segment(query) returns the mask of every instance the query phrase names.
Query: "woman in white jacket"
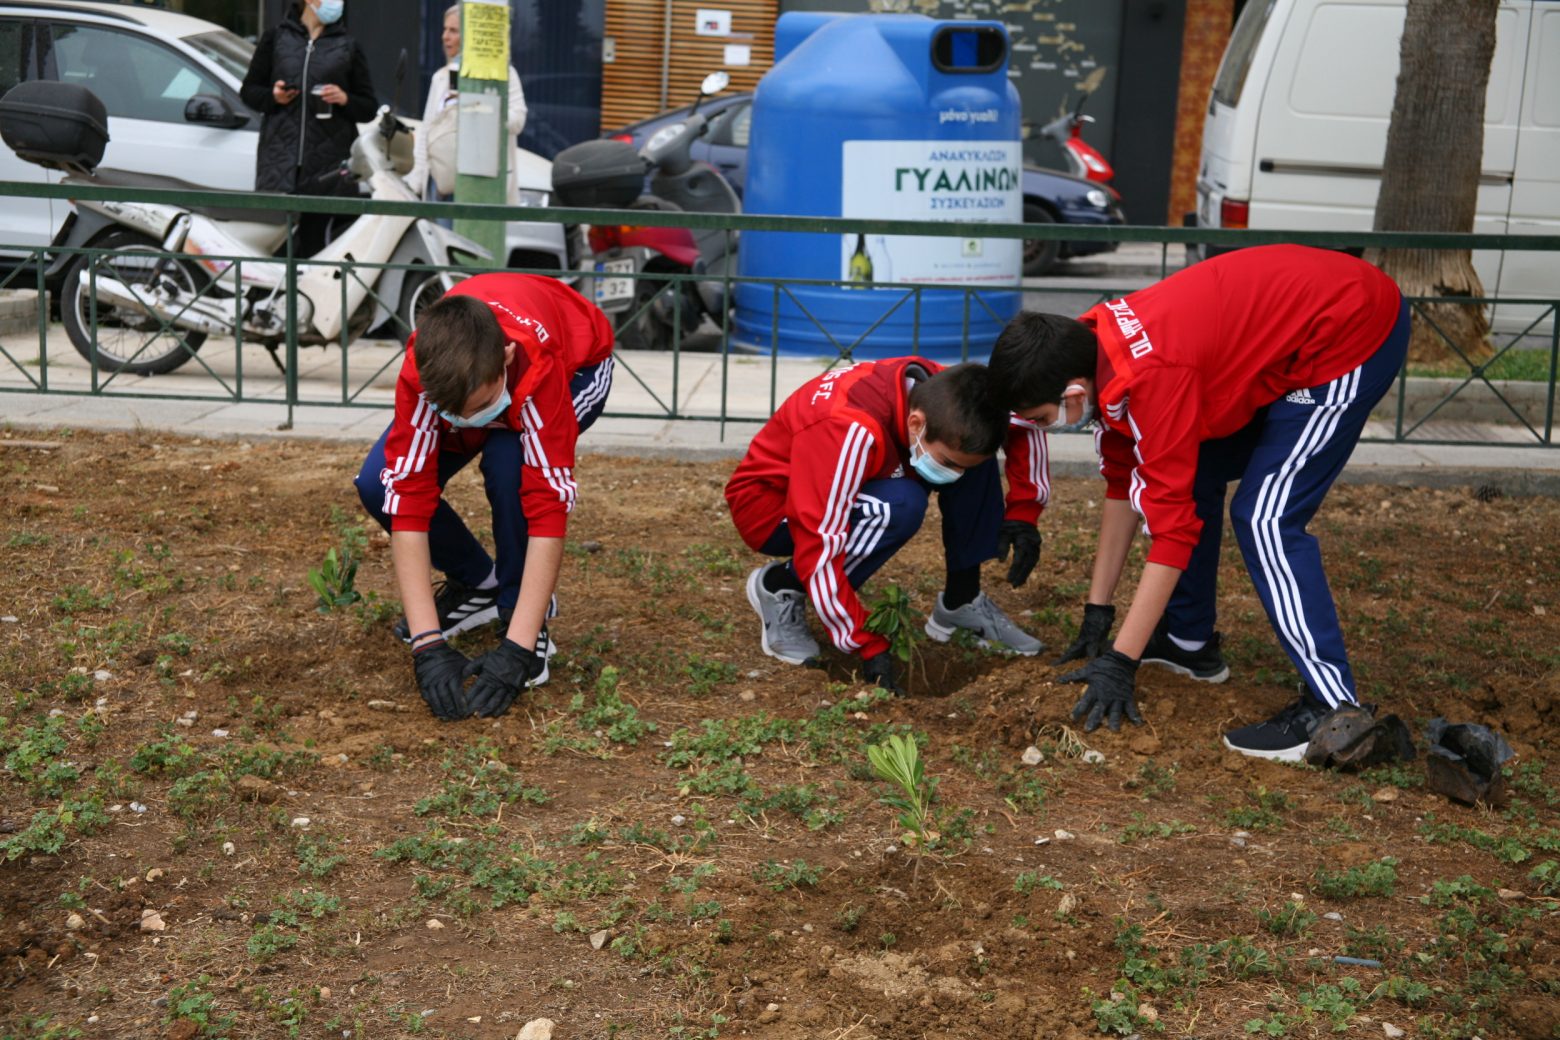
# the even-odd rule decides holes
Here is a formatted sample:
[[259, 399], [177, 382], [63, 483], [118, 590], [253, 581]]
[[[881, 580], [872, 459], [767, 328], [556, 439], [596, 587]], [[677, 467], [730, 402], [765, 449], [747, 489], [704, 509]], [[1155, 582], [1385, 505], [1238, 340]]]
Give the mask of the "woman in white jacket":
[[[432, 75], [421, 126], [414, 139], [414, 166], [405, 178], [413, 191], [431, 200], [448, 201], [454, 197], [455, 177], [458, 93], [457, 86], [461, 46], [461, 9], [458, 3], [445, 11], [442, 42], [447, 64]], [[517, 202], [516, 167], [518, 163], [518, 137], [525, 125], [527, 109], [518, 73], [511, 64], [508, 77], [508, 174], [507, 197], [511, 203]]]

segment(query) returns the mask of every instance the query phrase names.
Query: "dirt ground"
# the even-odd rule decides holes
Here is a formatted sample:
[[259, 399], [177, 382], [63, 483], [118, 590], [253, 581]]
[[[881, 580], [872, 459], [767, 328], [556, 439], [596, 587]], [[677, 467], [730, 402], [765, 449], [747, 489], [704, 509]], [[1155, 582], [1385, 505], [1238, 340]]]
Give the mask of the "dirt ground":
[[[365, 526], [351, 486], [360, 453], [344, 446], [12, 431], [0, 433], [6, 528], [0, 535], [0, 1037], [514, 1037], [530, 1019], [554, 1019], [556, 1038], [1077, 1038], [1100, 1035], [1560, 1038], [1560, 503], [1457, 491], [1337, 487], [1316, 521], [1364, 695], [1419, 729], [1434, 716], [1498, 726], [1516, 747], [1506, 808], [1463, 808], [1425, 790], [1423, 759], [1354, 776], [1264, 763], [1224, 752], [1219, 733], [1286, 704], [1295, 683], [1231, 544], [1224, 562], [1221, 627], [1233, 679], [1209, 687], [1145, 666], [1138, 682], [1146, 727], [1082, 735], [1062, 726], [1076, 694], [1049, 664], [1080, 616], [1101, 489], [1097, 481], [1058, 480], [1036, 577], [1015, 591], [989, 566], [987, 592], [1049, 645], [1039, 659], [1005, 659], [964, 646], [927, 644], [910, 697], [889, 701], [866, 690], [836, 654], [823, 670], [786, 667], [762, 655], [742, 582], [755, 563], [727, 521], [720, 491], [731, 464], [583, 459], [550, 680], [501, 720], [440, 724], [425, 712], [389, 623], [397, 613], [386, 538]], [[935, 844], [910, 845], [863, 750], [895, 733], [915, 734], [935, 789]], [[899, 583], [925, 611], [941, 584], [935, 519], [872, 583]], [[332, 548], [360, 558], [355, 601], [323, 613], [307, 577]], [[474, 472], [451, 484], [457, 507], [480, 518], [482, 494]], [[487, 649], [492, 629], [461, 639], [468, 653]]]

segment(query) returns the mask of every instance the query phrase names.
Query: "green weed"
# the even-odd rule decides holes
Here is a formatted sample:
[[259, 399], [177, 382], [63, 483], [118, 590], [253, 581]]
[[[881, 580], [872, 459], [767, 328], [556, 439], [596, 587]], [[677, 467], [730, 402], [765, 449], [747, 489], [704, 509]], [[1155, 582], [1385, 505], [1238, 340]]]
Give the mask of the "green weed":
[[504, 763], [497, 758], [498, 748], [485, 739], [471, 746], [446, 752], [441, 766], [447, 777], [439, 793], [419, 800], [412, 810], [419, 816], [434, 815], [444, 819], [454, 819], [464, 816], [484, 817], [496, 815], [502, 806], [522, 802], [538, 805], [546, 804], [548, 796], [544, 789], [528, 785]]
[[1292, 803], [1284, 792], [1270, 791], [1260, 786], [1249, 793], [1251, 804], [1234, 808], [1226, 812], [1226, 821], [1233, 827], [1250, 830], [1275, 829], [1282, 826], [1284, 821], [1282, 813], [1292, 808]]
[[1271, 912], [1261, 908], [1257, 912], [1257, 918], [1265, 929], [1275, 935], [1296, 937], [1301, 936], [1318, 920], [1318, 916], [1306, 908], [1302, 903], [1290, 901], [1278, 910]]
[[1015, 877], [1013, 888], [1015, 892], [1021, 895], [1028, 895], [1039, 890], [1060, 890], [1064, 887], [1063, 883], [1049, 875], [1041, 875], [1033, 871], [1024, 871]]
[[1150, 821], [1142, 812], [1136, 812], [1118, 839], [1121, 844], [1131, 844], [1139, 840], [1168, 838], [1177, 834], [1196, 832], [1194, 826], [1178, 820], [1160, 821]]
[[794, 889], [815, 887], [821, 879], [821, 873], [819, 869], [810, 865], [804, 859], [797, 859], [786, 863], [770, 859], [757, 866], [754, 871], [754, 878], [772, 891], [782, 892], [789, 888]]
[[608, 741], [636, 746], [645, 735], [656, 731], [656, 724], [641, 719], [635, 707], [623, 700], [618, 688], [621, 673], [613, 666], [603, 666], [595, 682], [593, 703], [587, 709], [584, 694], [575, 694], [571, 700], [570, 710], [578, 715], [578, 724], [581, 729], [593, 733], [600, 732]]
[[187, 1021], [195, 1025], [197, 1031], [196, 1036], [213, 1040], [227, 1037], [236, 1022], [236, 1016], [218, 1013], [214, 995], [208, 989], [212, 984], [212, 978], [203, 974], [196, 979], [176, 987], [168, 993], [164, 1023], [170, 1025], [176, 1022]]
[[1173, 793], [1175, 787], [1177, 767], [1173, 765], [1166, 767], [1157, 765], [1153, 759], [1149, 759], [1136, 772], [1134, 776], [1126, 781], [1123, 786], [1130, 790], [1137, 791], [1144, 800]]
[[1394, 891], [1397, 879], [1396, 859], [1389, 857], [1362, 867], [1352, 867], [1339, 871], [1317, 870], [1312, 884], [1313, 889], [1323, 896], [1335, 899], [1358, 898], [1370, 896], [1390, 896]]
[[688, 680], [687, 692], [696, 697], [705, 696], [717, 688], [734, 682], [738, 675], [738, 667], [731, 663], [704, 657], [698, 654], [690, 654], [687, 662], [683, 667], [683, 674]]

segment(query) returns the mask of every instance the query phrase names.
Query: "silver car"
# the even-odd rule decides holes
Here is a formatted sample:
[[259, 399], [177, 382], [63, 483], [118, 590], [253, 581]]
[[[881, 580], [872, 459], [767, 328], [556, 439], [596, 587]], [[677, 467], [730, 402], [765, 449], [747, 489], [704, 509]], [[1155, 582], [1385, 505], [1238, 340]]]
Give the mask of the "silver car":
[[[238, 92], [254, 51], [252, 43], [211, 22], [160, 9], [69, 0], [0, 2], [0, 95], [23, 80], [53, 79], [85, 85], [103, 100], [108, 111], [110, 140], [100, 170], [133, 173], [137, 184], [182, 189], [254, 190], [255, 158], [260, 116], [243, 105]], [[0, 257], [20, 258], [27, 249], [49, 245], [72, 210], [67, 201], [0, 196]], [[564, 228], [557, 224], [513, 223], [506, 232], [509, 265], [569, 270]], [[522, 151], [517, 180], [523, 203], [545, 204], [550, 192], [550, 163]], [[22, 160], [0, 143], [0, 181], [57, 182], [60, 174]], [[208, 106], [200, 123], [186, 119], [186, 101], [198, 94], [214, 96], [224, 103], [215, 112]]]

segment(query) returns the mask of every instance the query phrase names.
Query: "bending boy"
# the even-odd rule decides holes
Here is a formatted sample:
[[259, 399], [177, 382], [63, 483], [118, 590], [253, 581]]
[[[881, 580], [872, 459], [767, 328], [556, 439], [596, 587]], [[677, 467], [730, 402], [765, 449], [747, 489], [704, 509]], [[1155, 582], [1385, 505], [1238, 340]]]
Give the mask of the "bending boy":
[[[601, 413], [611, 386], [613, 333], [606, 316], [569, 287], [549, 277], [494, 273], [465, 279], [421, 315], [398, 377], [394, 419], [367, 457], [355, 482], [366, 510], [391, 534], [392, 557], [406, 614], [397, 634], [410, 643], [418, 689], [434, 715], [445, 720], [505, 714], [522, 687], [546, 681], [551, 645], [545, 625], [560, 569], [568, 515], [575, 502], [574, 458], [577, 438]], [[441, 495], [447, 481], [478, 456], [492, 514], [496, 562]], [[445, 642], [454, 634], [498, 619], [504, 632], [496, 649], [472, 662]], [[447, 576], [437, 596], [430, 582], [430, 565]], [[478, 675], [468, 694], [463, 681]]]
[[993, 457], [1009, 427], [1008, 415], [993, 404], [985, 366], [964, 363], [947, 369], [919, 357], [861, 363], [824, 373], [794, 391], [754, 439], [725, 489], [736, 529], [752, 549], [778, 559], [752, 572], [747, 587], [749, 601], [762, 620], [761, 645], [766, 653], [790, 664], [806, 664], [821, 652], [807, 625], [804, 607], [809, 598], [837, 649], [861, 657], [863, 678], [900, 693], [886, 639], [865, 629], [866, 614], [855, 591], [913, 536], [923, 521], [931, 490], [939, 491], [947, 582], [925, 627], [933, 639], [948, 640], [958, 628], [970, 630], [981, 643], [1032, 656], [1042, 643], [1017, 627], [979, 588], [979, 564], [995, 557], [1004, 512], [1000, 478]]
[[[1077, 320], [1023, 313], [1005, 329], [991, 357], [992, 382], [1001, 402], [1039, 423], [1097, 421], [1107, 497], [1080, 639], [1063, 659], [1094, 658], [1063, 680], [1088, 683], [1073, 712], [1091, 731], [1104, 719], [1117, 730], [1122, 716], [1141, 724], [1133, 690], [1139, 661], [1158, 661], [1207, 682], [1227, 677], [1215, 630], [1217, 565], [1227, 484], [1239, 481], [1229, 512], [1246, 565], [1280, 642], [1305, 682], [1301, 698], [1271, 718], [1224, 734], [1226, 746], [1247, 755], [1289, 761], [1301, 760], [1317, 720], [1331, 709], [1356, 702], [1356, 687], [1317, 543], [1306, 527], [1352, 452], [1372, 409], [1398, 375], [1406, 353], [1410, 316], [1394, 282], [1375, 267], [1341, 253], [1295, 246], [1249, 248], [1197, 264], [1135, 294], [1097, 306]], [[1110, 644], [1114, 592], [1139, 520], [1151, 539], [1147, 563], [1122, 628]]]

